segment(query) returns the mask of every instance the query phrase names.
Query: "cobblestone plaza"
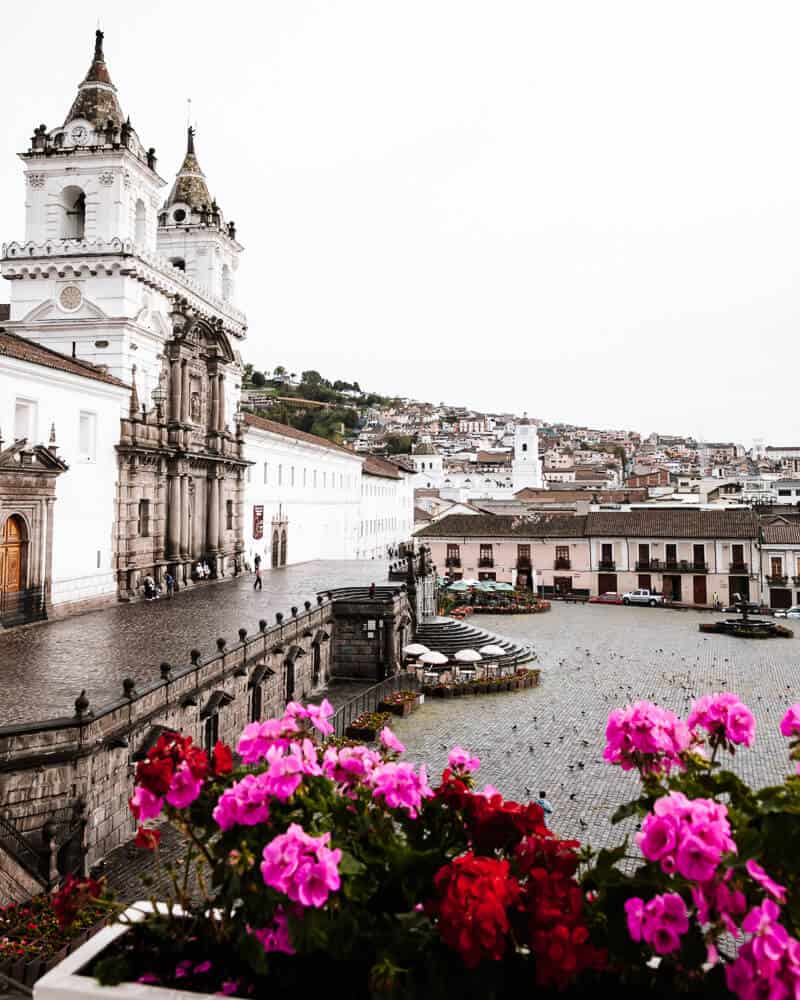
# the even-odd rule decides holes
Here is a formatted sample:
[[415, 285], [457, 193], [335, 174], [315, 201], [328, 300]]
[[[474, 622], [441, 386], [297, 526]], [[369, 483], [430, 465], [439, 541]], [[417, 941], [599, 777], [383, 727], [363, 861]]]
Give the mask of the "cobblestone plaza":
[[539, 688], [476, 698], [427, 699], [422, 709], [394, 726], [411, 759], [426, 763], [433, 778], [438, 778], [451, 746], [460, 745], [481, 756], [480, 782], [493, 784], [507, 797], [526, 800], [545, 790], [554, 808], [551, 825], [560, 835], [575, 836], [598, 847], [620, 842], [623, 830], [610, 827], [608, 819], [618, 805], [636, 795], [638, 778], [602, 761], [606, 718], [610, 710], [640, 699], [651, 700], [686, 717], [693, 698], [709, 692], [734, 691], [752, 709], [757, 719], [756, 745], [737, 754], [734, 768], [747, 780], [761, 784], [780, 780], [789, 769], [787, 742], [777, 730], [786, 706], [800, 699], [800, 639], [747, 640], [700, 634], [697, 625], [717, 617], [707, 613], [615, 606], [557, 604], [548, 614], [475, 618], [478, 624], [501, 634], [530, 642], [537, 651], [543, 678]]

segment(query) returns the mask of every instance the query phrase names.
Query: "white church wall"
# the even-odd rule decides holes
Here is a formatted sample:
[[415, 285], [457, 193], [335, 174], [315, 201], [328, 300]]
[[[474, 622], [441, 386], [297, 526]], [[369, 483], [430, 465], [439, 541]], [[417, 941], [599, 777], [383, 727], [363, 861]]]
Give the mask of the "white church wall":
[[[318, 559], [355, 559], [361, 497], [361, 457], [323, 446], [317, 446], [248, 425], [245, 437], [244, 458], [254, 463], [248, 471], [245, 492], [245, 548], [250, 564], [258, 551], [266, 568], [271, 562], [271, 525], [274, 518], [285, 518], [288, 523], [287, 563], [291, 564]], [[257, 505], [263, 508], [263, 538], [254, 538], [254, 509]]]
[[[70, 467], [57, 480], [53, 522], [52, 606], [54, 613], [63, 613], [68, 605], [116, 599], [116, 582], [112, 567], [112, 544], [117, 473], [116, 445], [119, 439], [120, 417], [129, 400], [129, 390], [95, 380], [5, 357], [0, 370], [0, 427], [7, 446], [15, 436], [15, 413], [17, 401], [30, 402], [29, 444], [48, 444], [51, 426], [54, 424], [58, 454]], [[81, 414], [89, 415], [89, 449], [81, 450]]]

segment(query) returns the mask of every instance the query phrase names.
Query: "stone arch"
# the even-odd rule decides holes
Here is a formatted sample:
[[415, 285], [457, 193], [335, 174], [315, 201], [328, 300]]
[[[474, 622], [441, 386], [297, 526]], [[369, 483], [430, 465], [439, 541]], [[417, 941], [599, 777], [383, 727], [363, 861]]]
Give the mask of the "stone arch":
[[135, 243], [140, 246], [145, 246], [146, 242], [147, 216], [147, 212], [145, 202], [140, 198], [136, 200], [135, 211]]
[[65, 239], [85, 239], [86, 209], [86, 196], [83, 189], [75, 185], [69, 185], [62, 190], [59, 201], [62, 211], [62, 219], [60, 236]]
[[273, 529], [272, 538], [272, 543], [271, 564], [273, 568], [277, 568], [280, 564], [280, 533], [277, 528]]

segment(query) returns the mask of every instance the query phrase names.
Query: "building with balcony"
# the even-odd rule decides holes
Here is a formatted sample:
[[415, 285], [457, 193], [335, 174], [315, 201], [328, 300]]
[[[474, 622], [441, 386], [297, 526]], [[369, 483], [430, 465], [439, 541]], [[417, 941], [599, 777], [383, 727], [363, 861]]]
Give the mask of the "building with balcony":
[[800, 518], [780, 515], [761, 517], [760, 571], [763, 582], [763, 600], [771, 608], [785, 608], [800, 603]]

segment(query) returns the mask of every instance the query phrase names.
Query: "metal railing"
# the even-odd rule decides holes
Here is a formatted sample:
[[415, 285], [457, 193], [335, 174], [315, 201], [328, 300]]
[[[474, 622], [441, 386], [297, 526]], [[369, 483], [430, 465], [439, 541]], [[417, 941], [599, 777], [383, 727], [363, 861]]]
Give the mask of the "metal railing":
[[785, 586], [788, 581], [788, 577], [785, 575], [768, 575], [767, 580], [768, 584], [772, 586]]
[[571, 560], [562, 558], [554, 560], [554, 569], [559, 570], [567, 570], [571, 568]]
[[599, 571], [609, 571], [613, 572], [616, 568], [615, 560], [600, 560], [598, 566]]
[[367, 689], [360, 694], [346, 702], [336, 711], [332, 719], [336, 737], [344, 737], [345, 731], [352, 721], [363, 713], [375, 711], [379, 702], [387, 695], [400, 690], [411, 690], [418, 691], [420, 687], [419, 679], [414, 673], [402, 671], [391, 676]]
[[45, 888], [47, 887], [47, 879], [42, 870], [43, 864], [42, 854], [38, 852], [25, 838], [9, 820], [4, 817], [0, 816], [0, 842], [22, 867]]
[[731, 562], [729, 565], [729, 573], [745, 575], [749, 574], [749, 565], [744, 562]]

